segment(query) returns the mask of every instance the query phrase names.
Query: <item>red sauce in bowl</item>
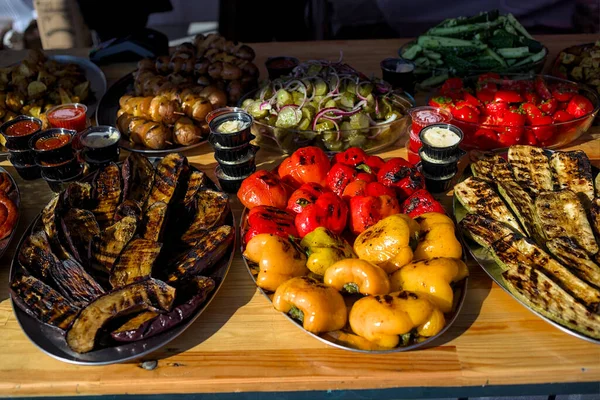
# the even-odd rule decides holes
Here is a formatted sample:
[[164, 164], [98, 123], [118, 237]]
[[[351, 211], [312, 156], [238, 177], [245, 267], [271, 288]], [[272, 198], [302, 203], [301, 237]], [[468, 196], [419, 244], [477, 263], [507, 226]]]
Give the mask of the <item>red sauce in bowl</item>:
[[57, 128], [64, 128], [77, 131], [77, 133], [86, 129], [87, 119], [86, 113], [88, 108], [81, 104], [66, 104], [64, 105], [58, 106], [48, 112], [47, 117], [51, 126]]
[[35, 142], [35, 149], [40, 150], [51, 150], [59, 148], [69, 143], [70, 139], [70, 135], [64, 134], [62, 135], [58, 135], [40, 139]]
[[274, 69], [284, 69], [293, 68], [297, 66], [298, 64], [295, 60], [287, 58], [274, 58], [276, 59], [269, 60], [268, 63], [268, 67]]
[[33, 133], [40, 129], [40, 125], [37, 122], [29, 120], [24, 120], [15, 123], [7, 128], [5, 132], [6, 136], [25, 136]]

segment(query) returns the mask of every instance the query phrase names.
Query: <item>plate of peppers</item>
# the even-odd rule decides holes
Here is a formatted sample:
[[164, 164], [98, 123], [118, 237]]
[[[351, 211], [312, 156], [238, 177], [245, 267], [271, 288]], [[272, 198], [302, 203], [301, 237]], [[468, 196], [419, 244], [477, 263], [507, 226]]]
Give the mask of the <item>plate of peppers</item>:
[[442, 206], [425, 188], [424, 178], [420, 170], [402, 158], [383, 159], [366, 153], [360, 148], [351, 148], [330, 158], [319, 147], [304, 147], [294, 152], [273, 171], [259, 170], [244, 180], [237, 194], [245, 208], [242, 217], [242, 254], [249, 272], [259, 289], [276, 309], [312, 336], [330, 345], [352, 351], [381, 353], [405, 351], [426, 345], [444, 333], [455, 320], [464, 302], [469, 272], [463, 260], [462, 247], [456, 236], [454, 223]]

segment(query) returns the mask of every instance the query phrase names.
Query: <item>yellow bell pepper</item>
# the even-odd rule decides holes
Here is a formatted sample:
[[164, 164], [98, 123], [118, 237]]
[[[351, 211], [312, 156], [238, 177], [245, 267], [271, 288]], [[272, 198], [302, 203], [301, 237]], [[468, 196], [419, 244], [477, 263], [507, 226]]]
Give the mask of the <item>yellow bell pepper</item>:
[[359, 258], [369, 261], [381, 267], [388, 275], [411, 261], [413, 257], [413, 252], [410, 245], [416, 241], [419, 229], [419, 225], [412, 219], [406, 215], [402, 214], [396, 214], [385, 218], [361, 233], [354, 242], [354, 249]]
[[442, 312], [427, 298], [411, 292], [401, 291], [381, 296], [367, 296], [357, 301], [350, 312], [349, 322], [353, 332], [373, 342], [380, 347], [389, 348], [395, 348], [400, 342], [400, 337], [403, 336], [403, 345], [407, 342], [406, 337], [415, 327], [419, 335], [428, 337], [438, 334], [444, 326], [445, 320]]
[[455, 229], [453, 221], [447, 215], [440, 213], [431, 212], [422, 214], [414, 219], [420, 225], [419, 242], [415, 250], [414, 255], [414, 260], [430, 259], [440, 257], [461, 258], [462, 254], [462, 247], [455, 235]]
[[444, 313], [449, 313], [452, 309], [454, 297], [454, 293], [450, 283], [459, 281], [465, 278], [469, 273], [466, 265], [461, 259], [445, 258], [435, 258], [433, 259], [409, 263], [391, 275], [391, 290], [396, 291], [403, 290], [425, 295]]
[[304, 329], [310, 332], [318, 333], [342, 329], [346, 325], [347, 319], [347, 311], [343, 296], [333, 288], [325, 285], [307, 276], [304, 276], [291, 279], [280, 285], [276, 291], [273, 300], [273, 304], [276, 310], [289, 314], [294, 318], [300, 320], [303, 324]]
[[326, 285], [332, 287], [341, 292], [343, 290], [349, 293], [359, 293], [367, 295], [382, 295], [390, 292], [390, 282], [386, 273], [383, 269], [372, 263], [364, 260], [356, 259], [345, 259], [337, 262], [326, 270], [323, 280]]
[[310, 272], [306, 266], [306, 255], [289, 239], [270, 234], [258, 234], [249, 241], [243, 254], [247, 259], [258, 264], [259, 272], [256, 280], [259, 287], [269, 291], [274, 291], [283, 283], [292, 278], [300, 276], [306, 275]]
[[306, 235], [302, 240], [300, 244], [304, 250], [308, 255], [307, 267], [314, 273], [318, 275], [323, 276], [328, 268], [337, 261], [350, 258], [357, 258], [352, 248], [343, 238], [324, 227], [318, 227]]

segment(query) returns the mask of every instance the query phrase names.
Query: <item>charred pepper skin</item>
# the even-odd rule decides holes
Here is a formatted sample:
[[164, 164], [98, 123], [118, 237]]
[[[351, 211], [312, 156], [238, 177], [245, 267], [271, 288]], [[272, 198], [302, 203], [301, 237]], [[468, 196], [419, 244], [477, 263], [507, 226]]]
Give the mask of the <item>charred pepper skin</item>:
[[424, 176], [411, 164], [407, 161], [401, 158], [394, 158], [389, 160], [382, 166], [377, 175], [378, 181], [386, 186], [394, 188], [400, 201], [402, 201], [410, 196], [419, 189], [425, 189], [425, 183]]

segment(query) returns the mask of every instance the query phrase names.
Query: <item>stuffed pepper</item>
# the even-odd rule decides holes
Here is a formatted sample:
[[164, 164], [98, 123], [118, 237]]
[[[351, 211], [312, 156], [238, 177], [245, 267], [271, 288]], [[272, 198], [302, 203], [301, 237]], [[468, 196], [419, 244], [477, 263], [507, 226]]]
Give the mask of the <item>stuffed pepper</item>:
[[332, 287], [341, 292], [353, 294], [358, 293], [366, 295], [381, 295], [390, 293], [390, 281], [386, 273], [383, 269], [372, 263], [364, 260], [356, 259], [346, 259], [337, 262], [328, 268], [325, 272], [323, 280], [326, 285]]
[[347, 319], [347, 309], [343, 298], [341, 294], [333, 288], [322, 284], [315, 280], [305, 276], [291, 279], [280, 285], [275, 293], [273, 300], [273, 304], [276, 310], [288, 314], [293, 318], [301, 322], [306, 330], [313, 333], [318, 333], [342, 329], [346, 325]]
[[444, 313], [449, 313], [452, 309], [454, 298], [454, 293], [451, 283], [457, 282], [467, 277], [469, 273], [466, 265], [461, 259], [445, 258], [442, 257], [410, 263], [402, 267], [391, 275], [391, 290], [395, 291], [404, 290], [428, 296], [433, 303]]
[[295, 215], [285, 210], [269, 206], [258, 206], [253, 208], [249, 211], [247, 220], [248, 228], [244, 236], [244, 243], [247, 243], [256, 235], [265, 233], [272, 234], [286, 238], [291, 237], [298, 237], [298, 233], [296, 229], [294, 220]]
[[352, 329], [355, 333], [367, 339], [384, 348], [393, 348], [399, 345], [407, 345], [410, 340], [411, 331], [416, 328], [416, 334], [423, 337], [432, 337], [441, 331], [445, 324], [445, 319], [443, 314], [429, 299], [424, 296], [405, 291], [401, 291], [384, 295], [370, 296], [365, 297], [354, 303], [349, 315], [349, 322]]
[[360, 259], [369, 261], [381, 267], [389, 274], [412, 261], [413, 257], [413, 251], [410, 245], [414, 246], [418, 238], [419, 226], [416, 222], [407, 216], [402, 214], [395, 214], [383, 219], [360, 234], [356, 239], [354, 243], [354, 248], [355, 252]]
[[255, 236], [249, 241], [243, 254], [248, 260], [258, 264], [259, 270], [256, 280], [258, 286], [269, 291], [274, 291], [283, 283], [292, 278], [305, 275], [310, 273], [306, 266], [306, 256], [292, 240], [271, 234], [260, 234]]
[[307, 265], [308, 269], [316, 275], [323, 276], [328, 268], [335, 263], [340, 260], [352, 258], [357, 258], [353, 250], [346, 240], [324, 227], [318, 227], [306, 235], [302, 240], [300, 244], [303, 249], [308, 256]]

